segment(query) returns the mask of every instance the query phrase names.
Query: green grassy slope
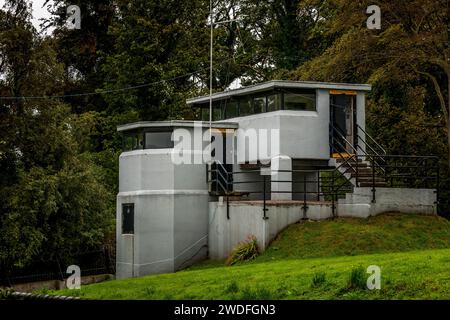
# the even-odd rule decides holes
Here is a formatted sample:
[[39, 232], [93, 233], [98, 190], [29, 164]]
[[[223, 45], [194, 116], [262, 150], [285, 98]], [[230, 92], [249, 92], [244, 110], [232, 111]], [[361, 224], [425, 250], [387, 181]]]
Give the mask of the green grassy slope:
[[258, 258], [259, 261], [278, 259], [341, 256], [391, 252], [401, 252], [413, 250], [450, 248], [450, 222], [438, 216], [408, 215], [394, 213], [381, 215], [365, 219], [343, 218], [318, 222], [295, 223], [279, 234], [265, 253]]
[[[148, 276], [140, 278], [111, 281], [82, 287], [80, 291], [69, 290], [56, 292], [54, 294], [73, 295], [95, 299], [450, 299], [450, 249], [442, 249], [359, 256], [272, 261], [255, 263], [232, 267], [221, 267], [187, 271], [170, 274]], [[381, 267], [381, 290], [372, 291], [359, 289], [346, 289], [352, 268], [359, 266], [366, 268], [370, 265], [377, 265]], [[312, 287], [312, 280], [315, 274], [325, 273], [325, 280], [319, 287]]]
[[[172, 274], [156, 275], [132, 279], [111, 281], [82, 287], [80, 291], [59, 291], [54, 294], [73, 295], [96, 299], [450, 299], [450, 222], [437, 217], [392, 214], [365, 219], [341, 219], [318, 222], [309, 222], [292, 225], [279, 235], [266, 252], [254, 261], [231, 267], [224, 266], [222, 262], [207, 262], [186, 270]], [[365, 289], [348, 289], [348, 280], [353, 269], [360, 266], [365, 269], [370, 265], [377, 265], [381, 267], [382, 289], [373, 291]], [[325, 274], [325, 279], [317, 286], [312, 286], [312, 279], [319, 274]]]

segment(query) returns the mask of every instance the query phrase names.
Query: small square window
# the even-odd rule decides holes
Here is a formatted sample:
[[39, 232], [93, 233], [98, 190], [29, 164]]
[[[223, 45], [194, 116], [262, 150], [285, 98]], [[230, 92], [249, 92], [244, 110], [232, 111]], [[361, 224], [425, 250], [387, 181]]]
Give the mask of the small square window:
[[134, 203], [130, 203], [132, 204], [122, 204], [122, 234], [134, 234]]

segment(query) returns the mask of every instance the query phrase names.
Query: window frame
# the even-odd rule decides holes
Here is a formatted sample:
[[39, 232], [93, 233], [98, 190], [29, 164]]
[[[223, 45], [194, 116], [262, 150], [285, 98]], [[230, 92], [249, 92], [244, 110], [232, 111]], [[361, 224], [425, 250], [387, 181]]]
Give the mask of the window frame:
[[[134, 235], [135, 233], [135, 204], [133, 203], [122, 203], [122, 207], [121, 218], [122, 218], [121, 233], [123, 235]], [[131, 223], [125, 224], [126, 221], [125, 216], [129, 214], [131, 214]], [[131, 212], [127, 212], [125, 211], [127, 207], [131, 208]], [[126, 230], [126, 227], [128, 228], [133, 230]], [[129, 225], [131, 224], [131, 228]]]

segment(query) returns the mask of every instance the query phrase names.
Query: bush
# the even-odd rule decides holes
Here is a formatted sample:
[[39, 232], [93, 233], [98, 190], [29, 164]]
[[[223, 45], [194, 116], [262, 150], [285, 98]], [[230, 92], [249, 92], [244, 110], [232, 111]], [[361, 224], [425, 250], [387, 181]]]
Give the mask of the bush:
[[9, 288], [4, 288], [0, 287], [0, 300], [6, 299], [10, 299], [11, 298], [11, 294], [15, 291], [13, 289]]
[[321, 286], [326, 283], [326, 274], [322, 272], [318, 273], [315, 273], [312, 279], [311, 286], [313, 288], [317, 288]]
[[367, 285], [366, 273], [363, 267], [359, 266], [360, 267], [353, 268], [350, 275], [347, 286], [347, 289], [362, 289], [362, 290], [366, 289]]
[[276, 296], [271, 290], [267, 288], [262, 286], [259, 286], [252, 289], [253, 288], [246, 287], [242, 290], [239, 298], [243, 300], [273, 300], [277, 297]]
[[229, 265], [233, 265], [239, 262], [244, 261], [249, 261], [257, 257], [259, 253], [259, 250], [256, 237], [252, 235], [248, 237], [248, 239], [238, 244], [232, 251], [227, 259], [226, 264]]
[[239, 291], [239, 287], [237, 283], [234, 280], [228, 284], [225, 290], [228, 293], [237, 293]]

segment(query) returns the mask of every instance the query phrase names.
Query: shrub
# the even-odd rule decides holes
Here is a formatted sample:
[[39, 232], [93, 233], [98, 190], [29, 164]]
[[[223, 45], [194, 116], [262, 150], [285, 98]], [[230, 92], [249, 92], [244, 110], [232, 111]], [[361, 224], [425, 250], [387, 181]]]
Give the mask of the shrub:
[[11, 294], [15, 291], [13, 289], [9, 288], [4, 288], [0, 287], [0, 300], [6, 299], [10, 299], [11, 298]]
[[234, 280], [228, 284], [225, 290], [228, 293], [237, 293], [239, 291], [239, 287], [237, 283]]
[[366, 273], [363, 267], [359, 266], [360, 267], [353, 268], [350, 274], [349, 281], [348, 279], [347, 289], [366, 289], [367, 282], [366, 277]]
[[256, 237], [252, 235], [248, 237], [248, 239], [240, 243], [233, 249], [228, 258], [226, 262], [227, 265], [233, 265], [239, 262], [244, 261], [249, 261], [257, 257], [259, 250]]
[[260, 286], [253, 288], [245, 287], [241, 292], [240, 299], [245, 300], [271, 300], [275, 299], [275, 294], [271, 290], [267, 288], [262, 286]]
[[316, 288], [321, 286], [326, 283], [326, 274], [322, 272], [318, 273], [315, 273], [313, 276], [311, 284], [311, 287]]

